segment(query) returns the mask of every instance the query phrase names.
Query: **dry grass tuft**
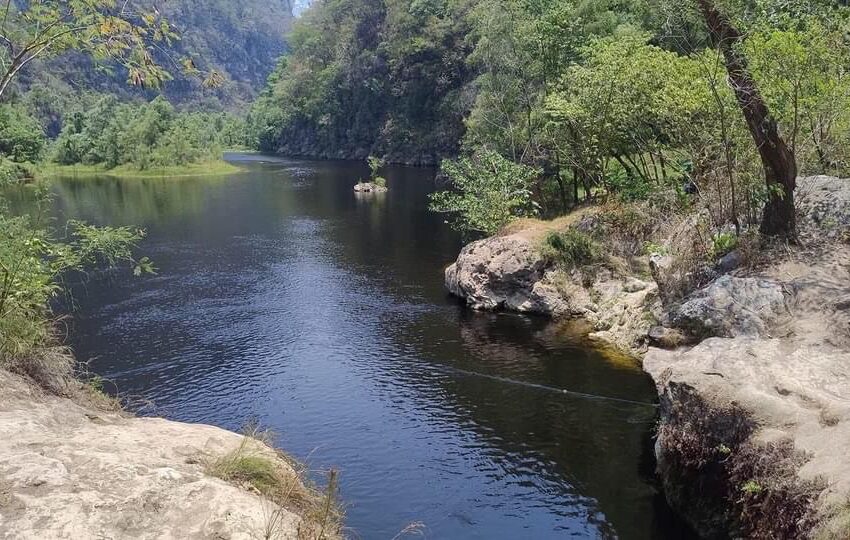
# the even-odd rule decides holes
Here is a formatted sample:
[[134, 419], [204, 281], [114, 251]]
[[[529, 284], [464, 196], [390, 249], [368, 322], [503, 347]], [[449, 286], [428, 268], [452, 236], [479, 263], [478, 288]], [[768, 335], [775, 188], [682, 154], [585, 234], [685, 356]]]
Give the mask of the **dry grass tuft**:
[[816, 540], [845, 540], [850, 537], [850, 499], [842, 505], [837, 506], [829, 515], [825, 516], [821, 523], [812, 536]]
[[46, 346], [32, 349], [25, 354], [6, 359], [5, 366], [10, 371], [29, 378], [46, 391], [59, 396], [73, 397], [77, 394], [79, 385], [74, 376], [74, 369], [75, 361], [71, 353], [67, 348], [58, 346]]
[[271, 443], [274, 437], [269, 431], [262, 431], [250, 425], [240, 445], [233, 451], [219, 458], [204, 460], [208, 474], [258, 494], [262, 497], [265, 522], [262, 538], [266, 539], [282, 538], [288, 531], [286, 516], [289, 511], [304, 517], [298, 526], [298, 538], [304, 540], [321, 540], [341, 538], [342, 513], [336, 500], [338, 488], [338, 473], [332, 470], [328, 475], [328, 484], [322, 494], [306, 480], [305, 469], [280, 452], [272, 449]]

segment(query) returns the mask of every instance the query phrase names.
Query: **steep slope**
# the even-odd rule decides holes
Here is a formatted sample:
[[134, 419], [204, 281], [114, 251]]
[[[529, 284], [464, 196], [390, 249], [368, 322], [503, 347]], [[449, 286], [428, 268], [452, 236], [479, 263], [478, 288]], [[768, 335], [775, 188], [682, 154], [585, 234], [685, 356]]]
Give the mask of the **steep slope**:
[[[164, 46], [155, 54], [162, 64], [169, 67], [176, 79], [167, 83], [161, 91], [174, 103], [214, 109], [236, 109], [253, 100], [276, 64], [277, 59], [285, 50], [284, 36], [293, 20], [290, 0], [241, 0], [237, 2], [225, 0], [172, 0], [168, 2], [156, 2], [157, 7], [177, 30], [180, 38], [169, 46]], [[34, 63], [21, 77], [18, 90], [22, 92], [40, 87], [46, 101], [56, 96], [65, 97], [87, 91], [117, 94], [125, 97], [142, 96], [151, 98], [160, 91], [127, 87], [125, 70], [119, 67], [96, 65], [88, 55], [69, 54], [46, 62]], [[219, 71], [226, 81], [218, 89], [203, 88], [200, 80], [182, 74], [176, 62], [190, 56], [201, 69]], [[150, 4], [150, 0], [141, 0], [139, 6]]]
[[467, 62], [471, 49], [471, 28], [467, 14], [474, 3], [469, 0], [427, 3], [368, 0], [336, 0], [313, 5], [294, 26], [289, 42], [291, 51], [272, 76], [269, 87], [254, 106], [251, 117], [253, 135], [260, 149], [292, 155], [340, 158], [363, 158], [370, 154], [386, 156], [390, 161], [417, 164], [435, 163], [442, 157], [456, 153], [464, 131], [463, 118], [471, 106], [474, 93], [470, 88], [473, 77]]

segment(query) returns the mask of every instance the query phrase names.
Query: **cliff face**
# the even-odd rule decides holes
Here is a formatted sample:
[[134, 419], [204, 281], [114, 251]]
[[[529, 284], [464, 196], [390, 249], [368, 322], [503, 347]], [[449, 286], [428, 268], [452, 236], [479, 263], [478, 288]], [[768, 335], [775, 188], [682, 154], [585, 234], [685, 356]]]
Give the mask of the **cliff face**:
[[[666, 288], [663, 264], [651, 264], [656, 283], [637, 285], [626, 276], [614, 278], [603, 270], [594, 275], [555, 276], [555, 269], [540, 266], [539, 256], [532, 256], [534, 241], [516, 250], [517, 236], [488, 239], [467, 248], [446, 272], [446, 288], [476, 308], [526, 311], [552, 316], [577, 316], [589, 320], [595, 328], [593, 336], [644, 356], [644, 367], [659, 387], [661, 418], [656, 446], [659, 472], [671, 503], [706, 538], [750, 537], [773, 538], [850, 538], [850, 347], [850, 181], [818, 176], [799, 181], [802, 246], [789, 250], [758, 269], [724, 274], [679, 302], [661, 304], [658, 292]], [[540, 302], [538, 290], [554, 281], [558, 294]], [[506, 262], [527, 261], [515, 268]]]
[[[304, 497], [312, 496], [289, 463], [259, 442], [211, 426], [186, 424], [151, 418], [135, 418], [123, 413], [102, 411], [64, 398], [48, 396], [22, 378], [0, 369], [0, 538], [65, 538], [74, 539], [117, 538], [269, 538], [300, 538], [315, 525], [303, 515]], [[257, 490], [235, 485], [209, 475], [210, 463], [248, 448], [257, 456], [262, 455], [282, 477], [291, 480], [291, 492], [301, 497], [281, 506], [261, 496]]]

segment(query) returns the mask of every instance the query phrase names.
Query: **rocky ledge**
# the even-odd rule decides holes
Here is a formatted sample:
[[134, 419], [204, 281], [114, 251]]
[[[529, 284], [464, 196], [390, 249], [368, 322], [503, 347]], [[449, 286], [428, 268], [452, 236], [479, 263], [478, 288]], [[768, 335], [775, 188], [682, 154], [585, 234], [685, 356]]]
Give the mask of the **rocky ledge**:
[[639, 351], [661, 308], [657, 286], [654, 282], [632, 277], [619, 277], [605, 267], [593, 268], [593, 279], [587, 280], [587, 273], [576, 271], [570, 274], [556, 268], [545, 260], [538, 248], [541, 232], [520, 231], [506, 236], [495, 236], [474, 242], [464, 247], [456, 262], [445, 269], [445, 284], [450, 293], [462, 299], [471, 307], [478, 310], [504, 310], [555, 317], [582, 318], [591, 325], [591, 338], [608, 342], [628, 351]]
[[816, 177], [799, 180], [802, 244], [756, 269], [732, 271], [722, 265], [716, 279], [679, 301], [670, 301], [662, 292], [668, 289], [663, 261], [651, 261], [651, 282], [601, 268], [567, 273], [548, 264], [538, 252], [539, 236], [523, 231], [472, 242], [446, 271], [446, 288], [476, 309], [505, 309], [556, 317], [581, 317], [592, 323], [593, 337], [612, 343], [643, 358], [644, 369], [654, 378], [660, 394], [661, 416], [656, 446], [659, 474], [670, 502], [704, 538], [740, 537], [850, 539], [850, 180]]
[[282, 508], [249, 487], [233, 485], [208, 474], [209, 464], [250, 446], [269, 460], [280, 474], [290, 479], [293, 494], [309, 493], [288, 461], [261, 443], [212, 426], [184, 424], [155, 418], [136, 418], [124, 413], [103, 411], [67, 399], [46, 395], [23, 378], [0, 369], [0, 538], [31, 539], [57, 538], [78, 539], [115, 538], [226, 538], [231, 539], [278, 538], [303, 539], [315, 526], [296, 505]]

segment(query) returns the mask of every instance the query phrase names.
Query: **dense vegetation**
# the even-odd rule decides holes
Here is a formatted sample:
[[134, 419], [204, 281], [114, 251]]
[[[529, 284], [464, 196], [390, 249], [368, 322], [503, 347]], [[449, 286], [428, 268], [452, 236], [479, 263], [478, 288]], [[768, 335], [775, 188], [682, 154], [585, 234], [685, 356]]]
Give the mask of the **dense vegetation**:
[[[209, 110], [238, 110], [253, 99], [274, 67], [276, 60], [285, 49], [284, 36], [291, 22], [289, 0], [243, 0], [236, 2], [225, 0], [170, 0], [166, 2], [136, 1], [116, 4], [113, 0], [98, 0], [94, 6], [113, 6], [112, 14], [140, 26], [152, 13], [158, 26], [163, 20], [168, 22], [169, 39], [153, 40], [153, 32], [147, 32], [146, 53], [167, 72], [157, 74], [169, 83], [159, 86], [171, 103]], [[39, 103], [57, 115], [82, 90], [151, 100], [159, 91], [149, 80], [144, 86], [125, 84], [134, 77], [133, 66], [126, 62], [113, 59], [103, 63], [102, 51], [95, 51], [95, 56], [84, 43], [60, 50], [50, 58], [38, 58], [23, 68], [16, 90], [20, 93], [37, 90]], [[190, 60], [196, 70], [206, 73], [215, 73], [221, 77], [217, 85], [205, 84], [204, 79], [184, 66]]]
[[162, 167], [177, 166], [218, 159], [223, 149], [240, 146], [243, 124], [227, 113], [177, 112], [171, 104], [162, 97], [147, 103], [122, 103], [112, 96], [104, 96], [88, 109], [68, 114], [62, 130], [51, 149], [51, 161], [63, 165], [81, 164], [101, 165], [107, 169], [128, 165], [138, 170]]
[[[846, 8], [838, 1], [809, 2], [776, 0], [671, 2], [667, 0], [609, 0], [590, 2], [571, 0], [432, 0], [409, 2], [374, 0], [330, 0], [316, 4], [293, 28], [290, 53], [280, 63], [249, 117], [249, 136], [260, 149], [307, 155], [361, 157], [373, 153], [394, 161], [425, 163], [460, 154], [468, 157], [445, 169], [458, 171], [455, 186], [475, 185], [465, 206], [474, 209], [485, 188], [494, 198], [508, 187], [488, 166], [467, 167], [485, 151], [536, 171], [530, 184], [526, 173], [512, 176], [518, 193], [528, 189], [539, 213], [550, 216], [565, 212], [586, 197], [612, 193], [624, 200], [646, 200], [658, 192], [700, 191], [716, 226], [730, 223], [739, 231], [760, 220], [766, 202], [776, 216], [794, 205], [785, 183], [794, 181], [790, 164], [801, 172], [843, 173], [850, 165], [847, 152], [850, 121]], [[505, 223], [505, 212], [493, 212], [489, 224], [464, 213], [462, 201], [440, 194], [434, 208], [459, 214], [462, 227], [491, 232]], [[787, 145], [786, 163], [762, 167], [772, 157], [763, 151], [780, 143]], [[765, 178], [765, 171], [783, 168], [785, 179]], [[529, 214], [529, 205], [522, 203], [507, 216]]]

